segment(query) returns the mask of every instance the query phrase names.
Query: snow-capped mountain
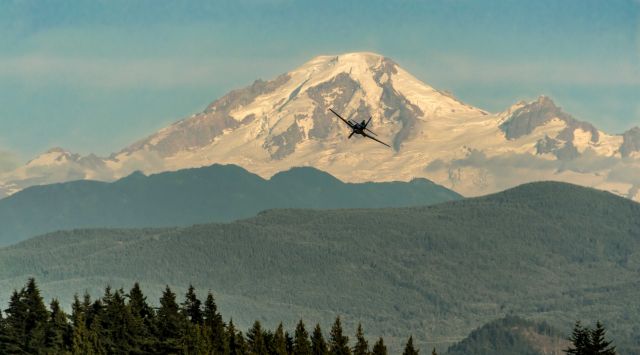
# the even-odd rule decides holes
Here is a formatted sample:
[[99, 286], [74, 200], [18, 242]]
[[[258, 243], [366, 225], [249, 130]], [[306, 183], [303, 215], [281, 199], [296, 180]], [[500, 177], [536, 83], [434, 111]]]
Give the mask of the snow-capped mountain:
[[[448, 93], [437, 90], [414, 77], [390, 59], [371, 53], [349, 53], [336, 56], [318, 56], [294, 70], [269, 81], [258, 80], [248, 87], [233, 91], [213, 102], [202, 112], [179, 121], [131, 145], [107, 158], [81, 157], [59, 149], [51, 150], [18, 169], [0, 176], [0, 188], [9, 194], [31, 185], [79, 179], [113, 180], [137, 170], [149, 173], [222, 163], [237, 164], [266, 178], [294, 166], [312, 166], [328, 172], [342, 180], [354, 182], [371, 181], [408, 180], [414, 177], [425, 177], [467, 196], [485, 194], [534, 180], [559, 180], [608, 190], [640, 201], [640, 128], [635, 128], [621, 135], [608, 134], [563, 112], [550, 98], [542, 96], [532, 102], [520, 102], [499, 113], [492, 113], [463, 103]], [[373, 117], [371, 127], [380, 139], [389, 143], [392, 149], [357, 136], [347, 140], [349, 130], [328, 111], [329, 107], [358, 122]]]

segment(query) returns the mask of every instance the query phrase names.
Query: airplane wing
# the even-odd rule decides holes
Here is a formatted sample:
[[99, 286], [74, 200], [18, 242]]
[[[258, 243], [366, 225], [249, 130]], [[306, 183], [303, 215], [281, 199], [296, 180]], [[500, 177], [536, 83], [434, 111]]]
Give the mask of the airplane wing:
[[367, 128], [364, 129], [369, 132], [371, 134], [375, 136], [377, 136], [377, 134], [376, 134], [372, 131]]
[[367, 128], [368, 124], [371, 122], [372, 118], [372, 115], [365, 124], [364, 126], [364, 130], [368, 131], [370, 133], [375, 136], [376, 136], [378, 135], [374, 133], [374, 132]]
[[353, 124], [348, 121], [342, 117], [337, 113], [334, 110], [330, 109], [329, 110], [344, 122], [348, 125], [349, 125], [349, 127], [353, 128]]
[[367, 134], [363, 132], [363, 136], [364, 136], [380, 143], [386, 146], [391, 148], [392, 147], [387, 144]]

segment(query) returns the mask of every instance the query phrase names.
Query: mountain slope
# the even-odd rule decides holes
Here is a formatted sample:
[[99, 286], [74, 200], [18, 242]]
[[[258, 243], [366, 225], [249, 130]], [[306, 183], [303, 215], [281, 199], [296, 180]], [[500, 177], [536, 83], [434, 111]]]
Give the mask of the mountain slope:
[[570, 344], [565, 335], [555, 330], [544, 323], [537, 323], [513, 316], [509, 316], [486, 324], [472, 332], [463, 340], [449, 348], [445, 354], [451, 355], [563, 355]]
[[257, 314], [265, 315], [263, 321], [272, 324], [282, 319], [290, 325], [301, 317], [327, 324], [339, 313], [350, 328], [361, 320], [369, 334], [390, 337], [398, 347], [408, 333], [414, 334], [423, 349], [439, 348], [460, 340], [478, 326], [512, 312], [534, 320], [545, 320], [559, 329], [570, 329], [576, 320], [592, 321], [595, 316], [610, 326], [610, 335], [620, 347], [638, 347], [636, 317], [640, 310], [637, 293], [640, 264], [640, 204], [608, 193], [566, 184], [546, 182], [529, 184], [498, 194], [425, 207], [351, 210], [274, 210], [261, 213], [256, 217], [231, 223], [155, 230], [79, 230], [54, 233], [0, 249], [0, 290], [22, 285], [29, 274], [38, 278], [47, 297], [57, 296], [68, 300], [79, 288], [97, 292], [108, 283], [115, 287], [129, 287], [135, 279], [141, 281], [154, 300], [165, 283], [183, 288], [190, 282], [201, 290], [212, 289], [218, 296], [222, 310], [240, 324], [248, 326]]
[[28, 188], [0, 201], [0, 245], [5, 245], [37, 235], [57, 230], [84, 227], [144, 227], [181, 226], [199, 223], [228, 221], [252, 216], [264, 209], [277, 208], [329, 208], [392, 207], [425, 205], [462, 198], [458, 194], [423, 179], [415, 179], [407, 183], [403, 182], [346, 184], [328, 174], [312, 168], [296, 168], [275, 175], [267, 181], [236, 166], [214, 165], [209, 167], [145, 176], [139, 172], [112, 183], [92, 181], [81, 181]]
[[[640, 201], [640, 141], [637, 128], [621, 134], [608, 134], [567, 114], [549, 98], [542, 96], [531, 102], [519, 102], [500, 113], [490, 113], [459, 101], [450, 94], [436, 89], [414, 77], [391, 59], [372, 53], [361, 52], [330, 56], [319, 56], [293, 70], [268, 81], [257, 80], [250, 86], [232, 91], [213, 102], [202, 112], [181, 120], [105, 158], [91, 156], [83, 157], [58, 149], [46, 153], [20, 168], [0, 176], [0, 190], [10, 194], [32, 185], [82, 178], [110, 181], [139, 170], [149, 173], [212, 165], [218, 163], [239, 165], [265, 178], [295, 166], [313, 166], [348, 182], [410, 180], [415, 177], [425, 177], [467, 196], [475, 196], [502, 190], [527, 182], [541, 180], [564, 181], [611, 191]], [[329, 107], [358, 122], [373, 116], [371, 127], [381, 139], [393, 145], [393, 150], [360, 137], [348, 138], [349, 130], [329, 112]]]

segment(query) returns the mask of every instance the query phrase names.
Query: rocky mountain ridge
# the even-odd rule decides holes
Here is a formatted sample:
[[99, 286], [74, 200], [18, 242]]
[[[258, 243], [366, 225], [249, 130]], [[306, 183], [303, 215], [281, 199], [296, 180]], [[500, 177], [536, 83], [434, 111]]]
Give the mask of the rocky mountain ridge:
[[[465, 104], [449, 93], [435, 89], [414, 77], [391, 59], [372, 53], [349, 53], [336, 56], [319, 56], [293, 70], [268, 81], [257, 80], [250, 86], [233, 91], [213, 102], [200, 113], [181, 120], [105, 158], [91, 156], [83, 157], [61, 150], [49, 151], [14, 171], [0, 175], [0, 189], [5, 196], [29, 186], [80, 179], [115, 180], [138, 170], [151, 173], [215, 164], [236, 164], [266, 178], [295, 166], [313, 166], [348, 182], [410, 180], [415, 177], [425, 177], [467, 196], [486, 194], [527, 182], [541, 180], [565, 181], [606, 190], [640, 201], [640, 128], [634, 128], [622, 134], [608, 134], [567, 114], [548, 97], [542, 96], [531, 102], [519, 102], [502, 112], [493, 113]], [[356, 136], [348, 141], [349, 130], [329, 112], [329, 107], [356, 121], [373, 117], [371, 127], [381, 139], [393, 146], [392, 150]]]

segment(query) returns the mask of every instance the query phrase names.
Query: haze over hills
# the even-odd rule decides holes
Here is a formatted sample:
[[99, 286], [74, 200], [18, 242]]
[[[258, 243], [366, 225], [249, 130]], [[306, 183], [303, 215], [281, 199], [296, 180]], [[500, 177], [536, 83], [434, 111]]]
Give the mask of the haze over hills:
[[[348, 182], [410, 180], [415, 177], [425, 177], [469, 197], [502, 190], [528, 181], [559, 180], [606, 190], [640, 201], [640, 128], [634, 128], [622, 134], [609, 134], [562, 111], [550, 98], [543, 96], [531, 102], [519, 102], [499, 113], [490, 113], [459, 101], [449, 93], [437, 90], [414, 77], [390, 59], [373, 53], [348, 53], [336, 56], [319, 56], [291, 71], [268, 81], [257, 80], [250, 86], [233, 91], [213, 102], [202, 112], [179, 121], [105, 158], [92, 155], [80, 156], [56, 147], [13, 171], [0, 175], [0, 189], [5, 196], [32, 185], [81, 179], [114, 180], [138, 170], [149, 173], [210, 165], [214, 163], [237, 164], [263, 177], [268, 177], [294, 166], [313, 166]], [[357, 121], [373, 116], [372, 129], [393, 146], [393, 150], [357, 137], [347, 140], [348, 130], [327, 111], [330, 107]]]
[[112, 183], [92, 181], [79, 181], [28, 188], [0, 201], [0, 246], [10, 244], [37, 235], [64, 229], [95, 227], [143, 227], [186, 226], [198, 223], [222, 222], [253, 216], [262, 210], [276, 208], [330, 208], [397, 207], [428, 205], [462, 198], [459, 194], [421, 178], [406, 182], [364, 183], [344, 183], [328, 174], [312, 168], [296, 168], [276, 174], [267, 180], [234, 165], [214, 165], [209, 167], [189, 169], [146, 176], [138, 172]]
[[106, 283], [116, 287], [130, 287], [136, 279], [141, 281], [151, 299], [155, 299], [165, 283], [183, 290], [191, 282], [200, 290], [213, 290], [223, 312], [244, 327], [258, 315], [264, 315], [263, 321], [271, 326], [281, 320], [291, 325], [300, 318], [328, 325], [337, 314], [341, 314], [349, 329], [355, 329], [355, 322], [361, 321], [370, 336], [383, 335], [398, 344], [411, 332], [424, 350], [435, 344], [441, 349], [467, 335], [473, 328], [512, 312], [534, 320], [544, 320], [559, 329], [570, 329], [577, 318], [590, 323], [596, 317], [606, 323], [622, 354], [640, 351], [640, 335], [636, 315], [640, 313], [640, 300], [637, 295], [640, 266], [640, 204], [608, 193], [562, 183], [531, 183], [498, 194], [423, 207], [350, 210], [271, 210], [249, 219], [226, 224], [211, 224], [182, 228], [150, 229], [89, 229], [53, 233], [0, 249], [0, 289], [8, 290], [22, 285], [27, 276], [36, 276], [47, 298], [71, 299], [73, 293], [83, 289], [99, 294]]

